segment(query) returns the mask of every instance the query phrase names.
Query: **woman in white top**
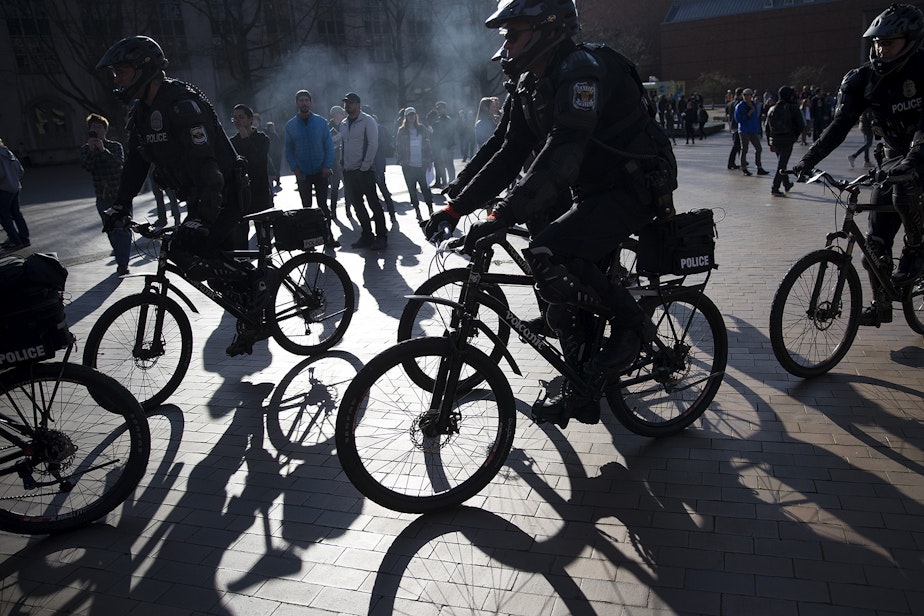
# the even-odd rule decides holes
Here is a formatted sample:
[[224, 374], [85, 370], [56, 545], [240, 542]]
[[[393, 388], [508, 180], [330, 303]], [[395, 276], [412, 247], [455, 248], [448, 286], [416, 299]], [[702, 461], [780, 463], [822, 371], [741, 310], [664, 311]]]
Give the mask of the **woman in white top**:
[[433, 162], [432, 151], [428, 127], [420, 122], [415, 107], [407, 107], [404, 111], [403, 118], [396, 135], [395, 146], [397, 161], [401, 166], [408, 189], [410, 199], [416, 213], [418, 222], [423, 221], [419, 207], [418, 186], [427, 205], [429, 214], [433, 214], [433, 198], [426, 177], [426, 171]]

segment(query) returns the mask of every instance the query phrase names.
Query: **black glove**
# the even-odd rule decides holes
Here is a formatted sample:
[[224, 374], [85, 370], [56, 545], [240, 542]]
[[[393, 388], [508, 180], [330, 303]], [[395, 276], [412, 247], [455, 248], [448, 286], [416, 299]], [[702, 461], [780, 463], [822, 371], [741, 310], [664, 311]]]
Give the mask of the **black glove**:
[[505, 234], [510, 225], [502, 218], [498, 217], [492, 213], [487, 219], [472, 226], [465, 238], [465, 243], [463, 249], [464, 253], [471, 255], [475, 248], [475, 244], [481, 239], [492, 235], [496, 233]]
[[805, 159], [801, 159], [792, 169], [797, 176], [796, 181], [804, 183], [813, 170], [814, 165], [808, 163]]
[[122, 205], [113, 204], [110, 208], [103, 211], [103, 225], [102, 232], [107, 233], [120, 228], [126, 228], [130, 222], [130, 209]]
[[177, 229], [175, 233], [174, 238], [182, 241], [186, 243], [193, 241], [198, 241], [203, 237], [209, 235], [209, 228], [201, 219], [195, 218], [191, 219], [187, 218]]
[[423, 229], [426, 240], [431, 241], [436, 237], [442, 234], [445, 228], [450, 233], [455, 229], [461, 216], [453, 210], [451, 204], [433, 214], [429, 219], [420, 223], [422, 229]]
[[195, 211], [197, 218], [204, 222], [209, 224], [214, 223], [217, 219], [221, 210], [223, 201], [221, 193], [217, 192], [208, 192], [203, 194], [199, 197]]

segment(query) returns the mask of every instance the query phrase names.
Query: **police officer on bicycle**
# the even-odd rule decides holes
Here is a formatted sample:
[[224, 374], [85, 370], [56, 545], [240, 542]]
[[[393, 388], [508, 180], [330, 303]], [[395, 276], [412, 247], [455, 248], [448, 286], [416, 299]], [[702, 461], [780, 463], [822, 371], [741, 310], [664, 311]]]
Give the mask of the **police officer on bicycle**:
[[[892, 178], [912, 178], [872, 191], [871, 202], [877, 204], [893, 204], [897, 212], [872, 212], [869, 216], [868, 246], [879, 262], [876, 267], [892, 270], [892, 245], [900, 226], [904, 225], [904, 246], [892, 282], [897, 287], [909, 285], [924, 271], [924, 210], [922, 200], [922, 181], [924, 170], [924, 51], [920, 48], [924, 37], [924, 17], [919, 9], [909, 4], [893, 4], [875, 18], [862, 37], [872, 40], [868, 63], [847, 73], [841, 83], [834, 120], [794, 168], [800, 175], [806, 173], [842, 143], [863, 112], [870, 110], [874, 135], [883, 141], [888, 161], [883, 165]], [[892, 322], [892, 306], [874, 276], [870, 274], [874, 295], [874, 302], [862, 312], [860, 324], [869, 326]], [[864, 261], [867, 270], [872, 266]]]
[[[574, 198], [570, 209], [535, 234], [524, 254], [532, 269], [540, 295], [551, 304], [546, 319], [558, 333], [565, 358], [574, 368], [608, 372], [627, 367], [639, 352], [644, 315], [626, 288], [610, 283], [598, 265], [627, 238], [660, 215], [672, 215], [671, 193], [676, 187], [676, 163], [668, 139], [654, 118], [654, 111], [634, 66], [620, 54], [602, 45], [576, 44], [573, 39], [580, 27], [573, 0], [504, 0], [486, 22], [488, 28], [499, 29], [505, 40], [497, 55], [505, 74], [515, 80], [502, 124], [461, 175], [461, 181], [447, 191], [451, 203], [423, 224], [429, 239], [447, 225], [453, 229], [460, 218], [481, 208], [516, 179], [525, 162], [532, 160], [528, 170], [491, 213], [487, 221], [472, 226], [467, 238], [467, 250], [477, 241], [554, 209], [564, 192]], [[589, 424], [599, 421], [599, 401], [580, 398], [567, 383], [560, 396], [539, 402], [532, 411], [536, 421], [553, 421], [564, 428], [570, 417]], [[610, 321], [612, 336], [589, 366], [589, 313], [578, 306], [603, 305], [615, 315]]]
[[[192, 280], [240, 278], [239, 284], [248, 290], [258, 285], [256, 274], [243, 267], [220, 259], [221, 251], [234, 249], [233, 233], [242, 215], [242, 205], [249, 196], [246, 176], [231, 143], [227, 137], [211, 104], [204, 94], [193, 85], [166, 77], [164, 70], [169, 64], [159, 44], [147, 36], [133, 36], [122, 39], [111, 47], [97, 64], [97, 69], [111, 69], [115, 87], [114, 94], [130, 107], [128, 117], [129, 144], [117, 197], [109, 214], [108, 228], [125, 225], [130, 218], [133, 198], [140, 192], [152, 164], [154, 168], [153, 178], [163, 187], [175, 190], [178, 198], [187, 204], [188, 216], [172, 238], [169, 255]], [[251, 352], [256, 334], [240, 330], [228, 350], [229, 355]]]

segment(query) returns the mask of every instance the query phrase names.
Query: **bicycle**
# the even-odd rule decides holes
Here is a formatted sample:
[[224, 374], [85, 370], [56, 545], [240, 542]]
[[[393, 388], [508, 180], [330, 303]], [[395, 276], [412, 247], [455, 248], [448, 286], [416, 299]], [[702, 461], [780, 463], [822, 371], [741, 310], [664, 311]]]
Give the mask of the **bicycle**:
[[[199, 312], [191, 300], [169, 280], [168, 273], [174, 273], [239, 320], [237, 325], [258, 332], [259, 339], [271, 337], [284, 349], [294, 354], [307, 355], [326, 351], [342, 339], [351, 321], [355, 307], [355, 291], [348, 273], [331, 255], [313, 252], [314, 247], [323, 244], [324, 218], [311, 209], [288, 211], [270, 209], [244, 217], [255, 223], [257, 250], [235, 250], [222, 253], [234, 276], [238, 276], [243, 264], [255, 260], [254, 271], [264, 273], [266, 300], [260, 305], [254, 305], [252, 295], [231, 280], [211, 277], [207, 282], [192, 280], [178, 267], [168, 261], [169, 242], [178, 227], [157, 228], [145, 223], [131, 223], [131, 227], [143, 237], [159, 241], [156, 272], [128, 275], [145, 277], [142, 292], [118, 300], [102, 314], [89, 333], [83, 355], [83, 363], [116, 377], [137, 397], [146, 411], [159, 406], [178, 388], [188, 370], [192, 354], [192, 331], [189, 319], [183, 308], [172, 296], [176, 296], [193, 312]], [[302, 217], [309, 220], [302, 239], [291, 238], [292, 228], [303, 226]], [[278, 251], [290, 252], [297, 249], [309, 251], [286, 259]]]
[[[15, 313], [5, 313], [0, 345], [3, 366], [0, 370], [0, 530], [24, 534], [58, 533], [87, 525], [113, 511], [137, 487], [146, 470], [152, 444], [147, 419], [136, 399], [117, 381], [90, 368], [68, 362], [76, 342], [65, 324], [61, 291], [45, 288], [17, 289], [17, 293], [30, 294]], [[66, 349], [62, 362], [47, 362], [60, 349]]]
[[[769, 327], [772, 349], [781, 366], [790, 373], [801, 378], [811, 378], [828, 372], [846, 356], [857, 334], [863, 305], [861, 280], [851, 258], [857, 247], [882, 289], [883, 298], [890, 302], [902, 302], [904, 316], [910, 327], [918, 334], [924, 334], [924, 277], [919, 277], [912, 285], [897, 289], [891, 281], [891, 271], [887, 271], [869, 249], [865, 236], [854, 220], [856, 214], [867, 211], [894, 211], [894, 205], [858, 204], [861, 187], [905, 181], [905, 178], [884, 179], [883, 172], [873, 169], [851, 181], [840, 181], [823, 171], [817, 171], [807, 182], [822, 182], [834, 192], [835, 207], [844, 209], [844, 219], [840, 230], [827, 234], [825, 248], [808, 253], [796, 262], [782, 280], [772, 302]], [[846, 240], [846, 246], [839, 245], [838, 240]]]
[[[433, 262], [441, 270], [421, 284], [408, 299], [399, 319], [397, 330], [397, 342], [425, 336], [440, 336], [445, 332], [451, 320], [452, 308], [429, 300], [433, 297], [451, 299], [456, 297], [469, 275], [468, 267], [444, 268], [446, 261], [457, 252], [450, 250], [436, 252]], [[489, 337], [478, 338], [477, 333], [475, 343], [495, 361], [500, 361], [503, 349], [509, 341], [511, 328], [501, 319], [496, 319], [488, 313], [482, 321], [501, 343], [496, 345]], [[612, 264], [617, 267], [621, 283], [636, 284], [637, 239], [629, 238], [621, 246], [618, 262]], [[527, 275], [532, 276], [531, 268], [522, 255], [505, 237], [496, 243], [509, 257], [518, 270]], [[504, 276], [498, 276], [497, 282], [484, 285], [481, 289], [506, 307], [510, 304], [501, 286], [506, 283]], [[526, 228], [512, 227], [507, 233], [516, 237], [528, 239], [531, 234]], [[545, 325], [543, 335], [554, 337], [555, 333]], [[461, 239], [450, 240], [449, 246], [461, 245]], [[522, 285], [520, 279], [514, 277], [512, 285]], [[537, 296], [537, 301], [541, 306], [548, 305]], [[540, 310], [540, 318], [544, 319], [544, 310]]]
[[[419, 338], [401, 342], [376, 356], [356, 376], [344, 394], [336, 420], [335, 435], [338, 457], [347, 476], [362, 494], [381, 505], [400, 512], [423, 513], [455, 507], [477, 494], [499, 472], [512, 446], [516, 423], [516, 403], [509, 381], [498, 363], [471, 343], [475, 330], [483, 333], [503, 349], [503, 357], [517, 375], [523, 374], [509, 351], [476, 315], [482, 307], [492, 312], [572, 384], [579, 395], [599, 400], [605, 395], [618, 421], [639, 435], [662, 437], [677, 433], [698, 419], [710, 404], [722, 382], [728, 354], [727, 330], [717, 306], [703, 293], [708, 280], [687, 285], [685, 276], [662, 279], [659, 274], [650, 273], [647, 283], [628, 287], [650, 320], [644, 329], [642, 350], [634, 362], [614, 377], [592, 370], [592, 357], [580, 372], [568, 364], [544, 335], [529, 330], [511, 309], [484, 290], [493, 283], [533, 285], [532, 276], [488, 273], [497, 236], [481, 240], [474, 249], [468, 277], [462, 284], [457, 301], [434, 297], [428, 301], [453, 308], [450, 327], [444, 336]], [[592, 347], [596, 353], [605, 343], [607, 308], [582, 305], [597, 317]], [[618, 276], [619, 267], [610, 267], [609, 276]]]

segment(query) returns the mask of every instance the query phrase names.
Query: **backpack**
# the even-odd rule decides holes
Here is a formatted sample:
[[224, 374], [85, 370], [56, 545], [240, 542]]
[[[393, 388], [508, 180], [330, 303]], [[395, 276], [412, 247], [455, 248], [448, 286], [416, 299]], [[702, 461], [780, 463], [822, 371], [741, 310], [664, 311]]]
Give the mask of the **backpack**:
[[774, 135], [789, 134], [793, 132], [793, 124], [790, 110], [785, 103], [778, 103], [771, 108], [768, 114], [767, 124], [769, 128], [769, 132]]

